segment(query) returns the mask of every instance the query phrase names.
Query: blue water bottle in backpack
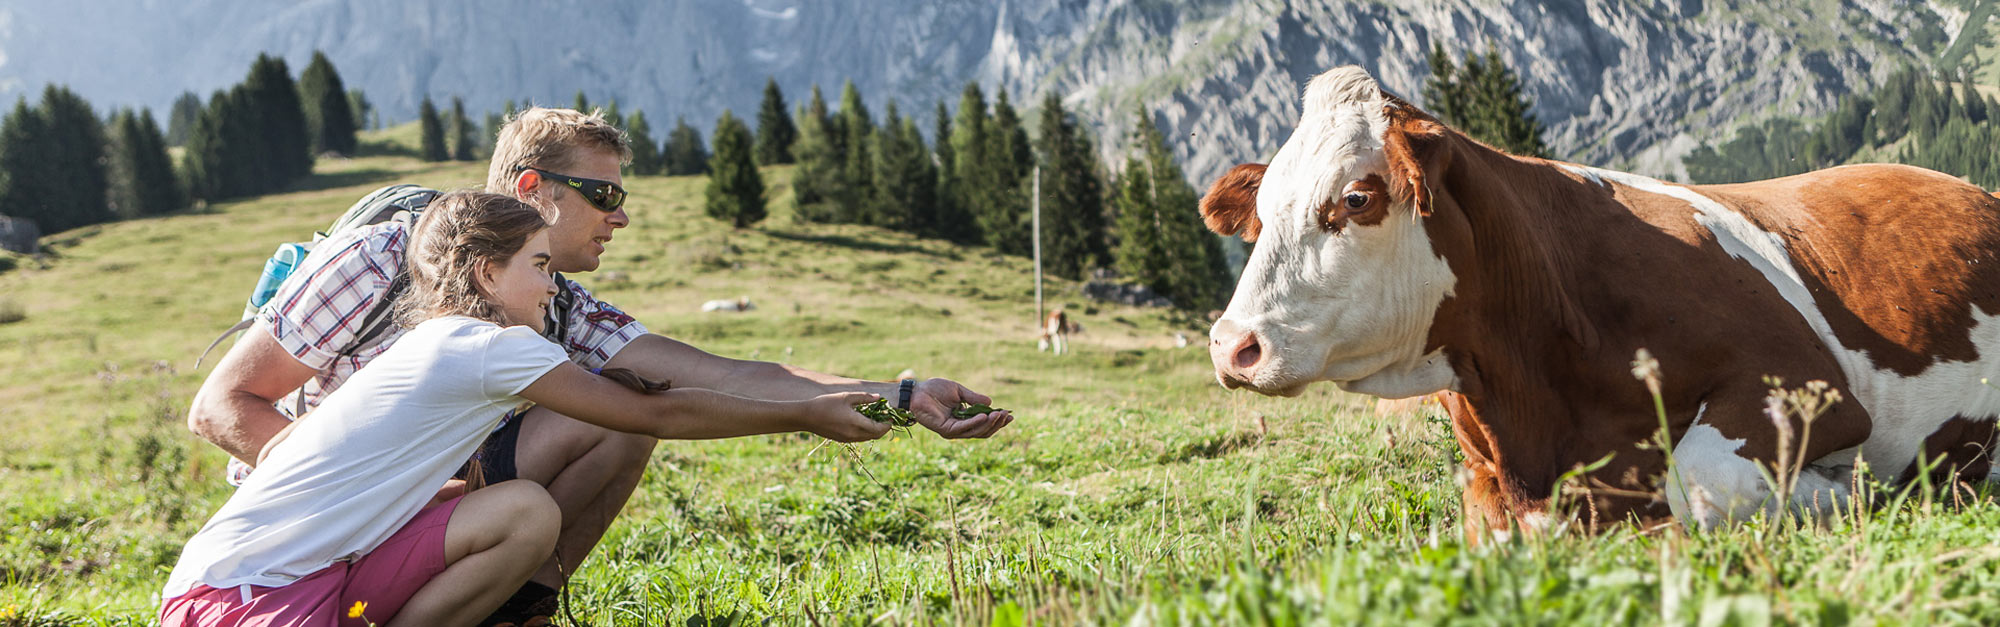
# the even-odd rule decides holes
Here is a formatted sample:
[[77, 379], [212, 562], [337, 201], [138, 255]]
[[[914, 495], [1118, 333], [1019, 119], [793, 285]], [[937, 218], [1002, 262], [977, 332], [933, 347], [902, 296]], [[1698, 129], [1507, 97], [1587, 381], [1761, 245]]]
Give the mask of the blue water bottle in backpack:
[[271, 258], [267, 260], [258, 282], [246, 304], [244, 316], [247, 320], [274, 296], [279, 287], [306, 255], [307, 249], [298, 243], [286, 243], [280, 245]]

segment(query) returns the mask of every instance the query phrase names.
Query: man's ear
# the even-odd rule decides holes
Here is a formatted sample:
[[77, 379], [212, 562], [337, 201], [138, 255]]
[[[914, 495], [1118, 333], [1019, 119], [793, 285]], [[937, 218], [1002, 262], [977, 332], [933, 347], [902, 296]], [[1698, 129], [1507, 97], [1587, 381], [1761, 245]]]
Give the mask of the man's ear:
[[524, 201], [531, 198], [539, 190], [543, 180], [539, 172], [531, 169], [523, 169], [517, 175], [514, 184], [515, 197]]
[[1254, 243], [1262, 229], [1256, 215], [1256, 197], [1267, 166], [1263, 164], [1248, 163], [1237, 165], [1222, 177], [1214, 182], [1200, 203], [1200, 210], [1205, 223], [1212, 231], [1225, 236], [1241, 234], [1243, 241]]

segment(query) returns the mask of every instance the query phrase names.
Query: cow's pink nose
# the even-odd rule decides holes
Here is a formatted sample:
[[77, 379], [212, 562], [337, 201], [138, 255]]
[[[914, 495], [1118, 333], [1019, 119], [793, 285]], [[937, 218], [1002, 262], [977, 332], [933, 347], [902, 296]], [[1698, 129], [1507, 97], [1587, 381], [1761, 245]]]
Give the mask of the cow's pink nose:
[[1246, 334], [1243, 341], [1239, 344], [1232, 360], [1233, 365], [1239, 370], [1247, 371], [1253, 368], [1261, 359], [1261, 347], [1255, 334]]
[[1263, 351], [1256, 333], [1243, 330], [1235, 322], [1226, 319], [1217, 322], [1211, 333], [1211, 358], [1217, 372], [1219, 382], [1228, 387], [1234, 388], [1248, 382], [1262, 358]]

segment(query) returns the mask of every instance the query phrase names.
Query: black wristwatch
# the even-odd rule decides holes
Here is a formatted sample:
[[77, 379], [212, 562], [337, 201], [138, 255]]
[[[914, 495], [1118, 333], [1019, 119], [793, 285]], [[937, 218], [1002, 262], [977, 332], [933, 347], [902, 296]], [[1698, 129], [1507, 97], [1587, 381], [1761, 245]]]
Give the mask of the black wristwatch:
[[907, 412], [910, 408], [914, 389], [916, 382], [914, 379], [902, 379], [899, 385], [899, 396], [896, 407]]

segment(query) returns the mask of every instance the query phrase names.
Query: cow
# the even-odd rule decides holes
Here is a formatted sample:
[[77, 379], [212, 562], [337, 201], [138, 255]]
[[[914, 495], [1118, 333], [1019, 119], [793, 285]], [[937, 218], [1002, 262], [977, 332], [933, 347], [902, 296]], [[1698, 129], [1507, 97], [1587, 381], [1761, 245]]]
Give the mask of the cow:
[[702, 312], [747, 312], [755, 308], [752, 302], [745, 296], [735, 300], [713, 300], [705, 302], [702, 306]]
[[[1857, 462], [1863, 459], [1879, 480], [1911, 481], [1920, 455], [1936, 463], [1939, 480], [1986, 481], [2000, 396], [1981, 383], [2000, 369], [2000, 198], [1948, 175], [1900, 165], [1854, 165], [1739, 185], [1686, 185], [1557, 161], [1511, 155], [1467, 137], [1385, 90], [1363, 70], [1343, 66], [1309, 81], [1297, 129], [1267, 164], [1239, 164], [1213, 183], [1200, 205], [1209, 228], [1256, 243], [1231, 300], [1210, 334], [1210, 356], [1222, 386], [1292, 396], [1313, 382], [1330, 382], [1347, 391], [1394, 399], [1439, 393], [1464, 458], [1467, 532], [1544, 527], [1580, 517], [1588, 528], [1625, 520], [1716, 527], [1782, 508], [1821, 517], [1847, 505]], [[1840, 398], [1806, 430], [1796, 414], [1775, 422], [1767, 410], [1768, 375], [1793, 388], [1818, 380]], [[1675, 471], [1669, 478], [1665, 451], [1643, 444], [1661, 430], [1652, 395], [1632, 371], [1640, 348], [1653, 355]], [[1789, 494], [1777, 494], [1764, 479], [1782, 450], [1805, 461]], [[1558, 492], [1557, 482], [1581, 467], [1579, 490]]]
[[1038, 350], [1046, 351], [1053, 349], [1054, 355], [1061, 355], [1067, 353], [1067, 336], [1080, 330], [1080, 326], [1070, 320], [1063, 310], [1057, 309], [1049, 312], [1044, 316], [1038, 336]]

